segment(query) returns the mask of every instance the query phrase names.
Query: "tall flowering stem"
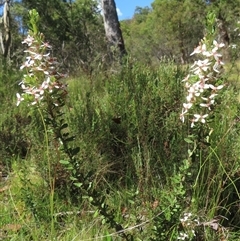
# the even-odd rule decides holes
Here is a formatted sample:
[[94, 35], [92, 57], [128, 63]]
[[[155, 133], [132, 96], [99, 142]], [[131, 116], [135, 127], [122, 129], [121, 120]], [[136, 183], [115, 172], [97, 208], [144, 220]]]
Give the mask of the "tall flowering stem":
[[216, 18], [215, 13], [209, 12], [206, 19], [206, 23], [205, 36], [199, 44], [199, 46], [194, 49], [190, 56], [196, 55], [199, 57], [190, 68], [190, 72], [183, 80], [186, 92], [186, 99], [183, 105], [182, 112], [180, 116], [181, 121], [185, 123], [185, 117], [188, 116], [191, 123], [191, 127], [194, 127], [196, 123], [200, 123], [205, 124], [207, 119], [211, 117], [215, 103], [215, 99], [219, 92], [224, 86], [224, 84], [220, 83], [224, 63], [222, 62], [223, 57], [221, 53], [224, 47], [224, 43], [219, 43], [215, 40], [216, 32], [215, 33]]
[[[189, 135], [184, 139], [188, 144], [188, 156], [187, 161], [192, 168], [193, 172], [198, 169], [196, 176], [195, 184], [190, 187], [189, 191], [189, 195], [193, 195], [193, 201], [194, 199], [194, 194], [198, 187], [197, 185], [201, 171], [204, 165], [202, 161], [203, 154], [211, 149], [205, 148], [210, 145], [209, 138], [213, 130], [209, 128], [209, 124], [214, 115], [213, 114], [216, 103], [216, 99], [225, 85], [222, 76], [224, 70], [223, 65], [224, 67], [223, 57], [221, 53], [224, 47], [225, 47], [223, 43], [218, 43], [215, 39], [216, 34], [215, 29], [215, 20], [216, 18], [214, 13], [208, 13], [207, 20], [206, 33], [203, 39], [190, 55], [193, 56], [197, 56], [197, 59], [190, 68], [189, 74], [182, 80], [184, 85], [186, 94], [182, 109], [180, 116], [181, 121], [184, 122], [187, 120], [191, 122], [191, 130]], [[219, 231], [218, 226], [219, 224], [213, 219], [208, 222], [200, 222], [199, 219], [192, 218], [192, 213], [187, 211], [180, 220], [181, 224], [181, 229], [179, 233], [178, 240], [191, 240], [194, 238], [197, 227], [202, 226], [208, 226], [213, 229]], [[189, 206], [185, 209], [189, 210]]]
[[60, 117], [63, 115], [62, 108], [65, 104], [68, 93], [66, 84], [64, 84], [61, 80], [65, 75], [58, 72], [58, 63], [56, 58], [51, 56], [51, 52], [52, 48], [50, 44], [44, 41], [44, 35], [38, 32], [37, 23], [38, 25], [39, 15], [34, 9], [29, 12], [30, 16], [30, 30], [27, 36], [22, 43], [28, 47], [24, 52], [27, 54], [26, 59], [20, 69], [26, 71], [20, 84], [22, 93], [17, 93], [17, 106], [24, 101], [29, 106], [36, 106], [45, 113], [44, 122], [51, 126], [56, 139], [58, 139], [63, 146], [63, 149], [72, 160], [74, 155], [70, 153], [66, 141], [71, 139], [65, 134], [64, 136], [62, 132], [67, 126]]
[[44, 35], [38, 32], [38, 28], [39, 14], [34, 10], [29, 11], [30, 19], [30, 30], [27, 37], [22, 43], [28, 47], [24, 52], [27, 54], [26, 59], [20, 69], [26, 71], [20, 84], [22, 90], [21, 94], [17, 93], [17, 107], [21, 102], [26, 102], [28, 106], [36, 106], [41, 113], [44, 113], [44, 125], [47, 124], [51, 129], [54, 134], [55, 144], [54, 142], [55, 147], [60, 148], [66, 153], [69, 159], [73, 164], [75, 156], [78, 152], [80, 148], [75, 148], [73, 149], [69, 147], [69, 142], [73, 140], [73, 136], [70, 137], [66, 130], [67, 130], [68, 124], [64, 122], [63, 115], [64, 115], [62, 107], [66, 104], [66, 99], [68, 95], [67, 86], [61, 80], [65, 75], [58, 72], [58, 63], [56, 58], [51, 56], [52, 45], [44, 41]]
[[35, 27], [34, 30], [30, 30], [28, 35], [22, 43], [27, 45], [27, 50], [23, 51], [27, 54], [26, 60], [20, 68], [20, 69], [26, 71], [20, 84], [22, 90], [21, 94], [17, 93], [17, 106], [23, 101], [27, 101], [28, 105], [41, 105], [45, 102], [49, 101], [49, 97], [52, 100], [54, 105], [57, 106], [62, 103], [59, 103], [59, 98], [60, 96], [63, 102], [67, 94], [66, 85], [61, 82], [60, 79], [66, 76], [59, 73], [57, 69], [58, 69], [58, 63], [56, 58], [50, 56], [52, 48], [47, 42], [44, 42], [44, 38], [43, 34], [35, 33]]
[[[102, 193], [92, 188], [92, 176], [91, 169], [88, 173], [84, 173], [81, 169], [77, 155], [81, 149], [78, 147], [73, 148], [68, 144], [75, 139], [75, 136], [70, 136], [68, 132], [68, 125], [64, 120], [63, 106], [65, 105], [68, 94], [66, 86], [61, 80], [65, 75], [59, 73], [57, 59], [51, 56], [52, 47], [48, 43], [44, 41], [44, 35], [38, 32], [38, 26], [39, 14], [33, 9], [30, 13], [30, 29], [28, 36], [22, 43], [27, 45], [27, 55], [25, 63], [21, 67], [22, 70], [26, 72], [20, 84], [22, 93], [17, 93], [17, 106], [24, 101], [30, 107], [35, 106], [45, 115], [43, 119], [44, 125], [51, 129], [51, 133], [54, 133], [54, 138], [56, 150], [61, 152], [64, 159], [59, 160], [61, 164], [65, 165], [66, 169], [70, 174], [70, 178], [73, 184], [79, 188], [84, 196], [89, 198], [90, 202], [97, 207], [99, 214], [103, 216], [106, 222], [110, 227], [115, 229], [124, 240], [131, 240], [133, 239], [123, 232], [124, 227], [115, 220], [114, 211], [109, 208], [105, 202], [105, 198]], [[52, 193], [51, 198], [51, 217], [53, 217], [53, 208], [54, 180], [51, 185], [51, 189]], [[50, 133], [46, 130], [45, 128], [45, 133]], [[49, 177], [51, 180], [50, 173], [49, 173]]]
[[206, 39], [205, 38], [193, 52], [191, 55], [200, 55], [200, 59], [194, 62], [194, 63], [190, 68], [190, 72], [183, 81], [186, 91], [186, 100], [183, 104], [182, 112], [180, 118], [184, 123], [186, 115], [190, 117], [191, 127], [194, 127], [195, 123], [199, 122], [205, 124], [207, 118], [211, 115], [215, 102], [215, 98], [220, 90], [224, 87], [224, 84], [219, 84], [220, 77], [223, 71], [223, 66], [224, 64], [222, 60], [221, 50], [225, 45], [222, 43], [218, 43], [215, 39], [211, 45], [206, 44]]
[[65, 104], [67, 95], [66, 85], [60, 79], [65, 76], [58, 72], [58, 63], [56, 58], [51, 57], [51, 52], [52, 48], [48, 43], [44, 41], [44, 35], [38, 32], [38, 28], [39, 16], [35, 9], [29, 12], [30, 18], [30, 29], [27, 37], [22, 43], [28, 47], [24, 52], [27, 54], [26, 59], [20, 69], [25, 72], [20, 83], [21, 93], [17, 93], [17, 106], [24, 101], [29, 106], [36, 106], [42, 118], [44, 127], [45, 134], [48, 169], [48, 174], [50, 189], [50, 196], [49, 194], [50, 202], [51, 224], [51, 237], [53, 237], [55, 232], [54, 224], [55, 222], [53, 215], [54, 211], [54, 197], [55, 179], [52, 175], [51, 170], [51, 163], [49, 155], [49, 138], [48, 133], [49, 125], [54, 135], [54, 139], [59, 140], [57, 146], [58, 147], [63, 146], [63, 150], [73, 160], [73, 154], [67, 144], [67, 139], [62, 132], [67, 126], [61, 117], [63, 115], [62, 108]]

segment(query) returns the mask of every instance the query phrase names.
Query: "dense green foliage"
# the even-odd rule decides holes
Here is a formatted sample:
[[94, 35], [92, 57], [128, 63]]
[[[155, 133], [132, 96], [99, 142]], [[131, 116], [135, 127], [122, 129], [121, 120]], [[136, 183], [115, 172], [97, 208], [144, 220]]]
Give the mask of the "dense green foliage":
[[[172, 59], [176, 62], [185, 63], [191, 61], [190, 54], [196, 46], [205, 33], [206, 15], [209, 11], [214, 12], [218, 18], [222, 20], [223, 24], [227, 31], [227, 34], [230, 39], [230, 43], [236, 39], [236, 34], [234, 31], [239, 13], [238, 9], [240, 5], [239, 1], [214, 1], [208, 4], [201, 0], [197, 0], [193, 1], [189, 0], [180, 1], [176, 0], [155, 0], [152, 4], [152, 8], [137, 8], [132, 19], [121, 21], [127, 51], [139, 61], [143, 61], [146, 63], [158, 63], [164, 58]], [[217, 26], [216, 28], [220, 33], [220, 30]]]
[[[229, 221], [221, 220], [223, 227], [236, 227], [235, 231], [230, 234], [229, 240], [236, 240], [233, 235], [239, 228], [239, 212], [236, 206], [239, 200], [235, 187], [239, 189], [239, 132], [237, 92], [230, 87], [223, 96], [222, 104], [217, 107], [215, 120], [211, 125], [214, 130], [211, 136], [212, 151], [203, 144], [201, 154], [195, 158], [191, 166], [182, 161], [187, 157], [188, 145], [184, 140], [189, 130], [178, 120], [183, 96], [181, 80], [187, 71], [170, 63], [163, 63], [157, 69], [136, 65], [124, 67], [118, 74], [102, 74], [91, 80], [83, 76], [68, 81], [70, 98], [65, 110], [70, 129], [76, 136], [75, 142], [80, 148], [77, 166], [86, 173], [92, 172], [92, 186], [106, 197], [106, 202], [110, 209], [115, 209], [115, 219], [125, 227], [129, 227], [139, 224], [143, 225], [140, 232], [134, 229], [130, 231], [131, 235], [142, 240], [175, 240], [181, 225], [179, 219], [183, 212], [191, 212], [203, 222], [210, 221], [218, 215], [223, 215]], [[21, 225], [17, 233], [11, 230], [5, 231], [15, 240], [46, 239], [49, 232], [37, 231], [38, 225], [43, 230], [50, 220], [49, 214], [48, 177], [46, 149], [41, 121], [38, 115], [27, 108], [16, 108], [14, 95], [17, 86], [13, 85], [18, 77], [8, 72], [9, 80], [8, 85], [1, 83], [2, 102], [1, 109], [1, 152], [3, 169], [10, 175], [11, 189], [2, 192], [1, 197], [5, 196], [1, 204], [3, 228], [7, 228], [7, 224]], [[78, 241], [106, 233], [106, 228], [100, 218], [97, 214], [94, 223], [91, 219], [95, 209], [82, 194], [69, 178], [69, 174], [59, 162], [61, 157], [57, 155], [53, 145], [50, 155], [52, 165], [51, 174], [55, 181], [54, 215], [57, 215], [55, 230], [59, 240], [72, 240], [76, 235], [80, 235]], [[220, 234], [205, 226], [204, 240], [218, 240]], [[74, 225], [70, 233], [68, 230], [74, 219]], [[77, 231], [91, 228], [91, 232]], [[199, 226], [198, 235], [204, 235]], [[140, 224], [145, 220], [150, 220], [148, 224]], [[101, 230], [98, 234], [95, 229]]]
[[[235, 31], [237, 19], [239, 16], [239, 8], [240, 4], [239, 0], [233, 1], [211, 1], [208, 3], [202, 0], [197, 0], [193, 1], [189, 0], [154, 0], [151, 8], [147, 7], [143, 8], [137, 6], [134, 15], [131, 19], [121, 21], [121, 26], [127, 51], [132, 58], [144, 63], [153, 64], [157, 64], [164, 58], [171, 59], [178, 63], [186, 63], [191, 61], [189, 55], [203, 36], [206, 22], [206, 14], [210, 11], [214, 12], [221, 22], [221, 26], [226, 30], [226, 36], [229, 44], [233, 43], [236, 39], [237, 35]], [[54, 53], [58, 58], [61, 63], [62, 68], [71, 73], [84, 72], [90, 75], [109, 65], [109, 55], [107, 52], [105, 36], [102, 18], [96, 0], [81, 0], [71, 1], [55, 0], [41, 1], [24, 0], [22, 1], [14, 1], [11, 7], [12, 23], [12, 46], [11, 51], [12, 61], [16, 64], [20, 65], [22, 52], [21, 37], [26, 34], [28, 26], [28, 10], [35, 8], [39, 13], [41, 17], [40, 30], [45, 33], [46, 38], [54, 48]], [[220, 29], [222, 27], [215, 27], [220, 31], [219, 36], [223, 34]]]
[[[121, 23], [129, 55], [121, 66], [117, 64], [109, 64], [104, 39], [102, 20], [94, 1], [87, 0], [67, 1], [33, 1], [25, 0], [20, 3], [13, 3], [13, 29], [12, 62], [10, 66], [1, 61], [0, 70], [0, 223], [0, 240], [98, 240], [109, 241], [114, 240], [171, 241], [180, 240], [203, 241], [222, 240], [237, 241], [240, 236], [240, 164], [239, 111], [240, 105], [238, 47], [238, 34], [235, 8], [238, 1], [210, 1], [209, 5], [202, 1], [155, 0], [150, 8], [137, 8], [132, 19], [122, 21]], [[229, 33], [230, 39], [224, 74], [220, 80], [225, 86], [218, 96], [214, 109], [214, 116], [207, 122], [209, 130], [200, 124], [195, 130], [190, 127], [190, 120], [183, 124], [180, 120], [182, 105], [186, 98], [182, 81], [189, 72], [189, 68], [186, 63], [194, 58], [188, 56], [206, 32], [212, 30], [205, 27], [207, 22], [206, 15], [208, 11], [214, 12], [224, 23]], [[53, 46], [52, 54], [60, 60], [60, 69], [70, 72], [64, 83], [68, 85], [68, 97], [62, 106], [57, 107], [57, 123], [50, 121], [51, 128], [46, 128], [47, 118], [52, 116], [46, 111], [40, 112], [38, 108], [22, 104], [16, 107], [16, 93], [20, 90], [19, 83], [23, 78], [23, 72], [18, 70], [23, 58], [21, 40], [21, 35], [26, 35], [28, 10], [35, 7], [40, 13], [40, 29]], [[59, 147], [61, 142], [55, 132], [56, 128], [60, 128], [66, 138], [70, 136], [66, 150], [71, 150], [70, 157]], [[219, 36], [221, 30], [215, 25], [216, 32]], [[17, 34], [19, 26], [22, 34]], [[188, 234], [188, 238], [184, 238], [183, 233]]]
[[[37, 10], [41, 16], [40, 25], [40, 31], [44, 33], [46, 38], [50, 44], [54, 46], [54, 53], [61, 63], [62, 68], [66, 71], [71, 71], [71, 74], [77, 73], [80, 69], [88, 74], [92, 74], [93, 68], [103, 61], [103, 57], [106, 53], [106, 46], [104, 36], [104, 31], [102, 18], [97, 7], [96, 1], [90, 0], [80, 0], [68, 2], [60, 0], [40, 1], [34, 1], [24, 0], [20, 2], [19, 1], [13, 2], [12, 13], [12, 25], [19, 28], [18, 29], [23, 35], [26, 34], [28, 27], [28, 10], [33, 8]], [[13, 61], [19, 58], [15, 52], [18, 51], [18, 55], [22, 55], [22, 51], [21, 39], [19, 42], [19, 32], [17, 33], [13, 28], [12, 36], [13, 34], [14, 49], [12, 49]], [[18, 47], [17, 45], [16, 41], [18, 41]]]

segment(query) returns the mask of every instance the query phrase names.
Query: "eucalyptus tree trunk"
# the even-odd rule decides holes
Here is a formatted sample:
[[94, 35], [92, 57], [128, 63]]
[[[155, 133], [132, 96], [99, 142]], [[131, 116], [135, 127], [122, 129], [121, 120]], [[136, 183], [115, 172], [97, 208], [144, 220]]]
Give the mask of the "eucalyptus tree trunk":
[[219, 43], [224, 43], [225, 45], [225, 47], [223, 51], [224, 60], [228, 60], [230, 56], [229, 55], [229, 49], [228, 47], [230, 43], [230, 39], [228, 31], [225, 20], [220, 16], [219, 16], [216, 21], [217, 25], [217, 39]]
[[5, 59], [9, 59], [10, 57], [11, 38], [10, 23], [10, 0], [2, 0], [0, 3], [4, 5], [3, 12], [3, 16], [1, 17], [0, 24], [1, 28], [0, 29], [0, 40], [1, 52], [3, 56]]
[[119, 53], [121, 58], [127, 53], [125, 47], [124, 42], [121, 31], [117, 13], [115, 1], [113, 0], [101, 0], [103, 18], [106, 37], [109, 44], [110, 48], [111, 55], [114, 55], [114, 53]]
[[227, 46], [229, 45], [230, 37], [229, 39], [229, 34], [225, 23], [223, 19], [222, 18], [218, 18], [217, 20], [218, 36], [218, 41], [223, 43]]

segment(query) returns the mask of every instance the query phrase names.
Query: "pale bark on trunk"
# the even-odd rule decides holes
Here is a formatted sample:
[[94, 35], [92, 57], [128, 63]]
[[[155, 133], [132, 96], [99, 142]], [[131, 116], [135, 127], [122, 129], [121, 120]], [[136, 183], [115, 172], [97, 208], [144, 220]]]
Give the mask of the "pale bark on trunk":
[[102, 7], [102, 11], [106, 36], [108, 42], [110, 47], [110, 51], [112, 52], [116, 52], [116, 50], [120, 53], [120, 57], [122, 57], [127, 53], [125, 48], [124, 41], [123, 39], [119, 21], [118, 18], [115, 1], [113, 0], [101, 0]]
[[223, 18], [219, 17], [217, 20], [217, 30], [218, 36], [217, 34], [217, 39], [219, 43], [224, 43], [225, 45], [223, 52], [224, 59], [225, 61], [229, 59], [229, 51], [228, 47], [230, 43], [230, 39], [227, 27]]
[[11, 38], [10, 23], [10, 0], [5, 0], [4, 5], [3, 12], [3, 16], [1, 19], [0, 39], [0, 41], [1, 51], [4, 58], [9, 59], [10, 57]]
[[227, 46], [225, 47], [229, 46], [229, 34], [227, 28], [223, 19], [222, 18], [218, 18], [217, 20], [218, 34], [218, 41], [223, 43]]

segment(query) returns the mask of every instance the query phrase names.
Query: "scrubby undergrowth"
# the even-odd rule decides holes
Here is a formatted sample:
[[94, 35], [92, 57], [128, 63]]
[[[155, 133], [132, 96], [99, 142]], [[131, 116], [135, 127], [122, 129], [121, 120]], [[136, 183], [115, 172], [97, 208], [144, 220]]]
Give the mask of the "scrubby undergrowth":
[[139, 240], [159, 241], [174, 240], [210, 241], [215, 240], [238, 240], [240, 231], [239, 207], [240, 201], [240, 184], [239, 93], [237, 81], [233, 81], [232, 69], [237, 70], [237, 64], [233, 61], [232, 68], [224, 67], [220, 50], [225, 45], [215, 42], [212, 30], [215, 20], [214, 14], [209, 14], [208, 19], [212, 25], [207, 30], [206, 35], [194, 52], [202, 55], [190, 68], [165, 60], [160, 62], [158, 68], [133, 62], [130, 57], [123, 65], [102, 70], [90, 76], [79, 75], [61, 80], [65, 75], [59, 74], [57, 58], [50, 57], [51, 46], [44, 42], [44, 36], [37, 31], [39, 14], [33, 9], [29, 14], [32, 27], [24, 43], [28, 44], [26, 61], [21, 67], [25, 74], [7, 67], [3, 68], [0, 84], [1, 102], [1, 123], [0, 138], [1, 144], [0, 216], [0, 240], [124, 240], [128, 241]]
[[[239, 104], [236, 90], [229, 84], [220, 104], [216, 108], [210, 148], [203, 143], [202, 150], [190, 166], [182, 161], [187, 158], [186, 153], [189, 144], [183, 140], [189, 133], [189, 127], [181, 123], [179, 117], [183, 100], [183, 91], [181, 81], [186, 74], [186, 69], [170, 63], [162, 63], [157, 69], [136, 64], [124, 67], [116, 73], [103, 72], [89, 79], [85, 76], [65, 80], [68, 85], [69, 95], [64, 111], [69, 124], [69, 130], [76, 135], [75, 142], [80, 148], [76, 172], [92, 172], [91, 180], [93, 187], [106, 197], [105, 202], [114, 213], [115, 220], [126, 229], [125, 233], [131, 235], [136, 240], [176, 240], [180, 232], [185, 229], [184, 222], [180, 220], [184, 213], [192, 213], [199, 221], [199, 225], [196, 229], [196, 236], [191, 240], [218, 240], [225, 235], [230, 240], [236, 240], [240, 225], [239, 214], [239, 159]], [[16, 88], [15, 81], [21, 78], [6, 71], [8, 82], [1, 81], [1, 162], [2, 176], [0, 193], [1, 197], [1, 227], [0, 238], [6, 240], [49, 240], [51, 219], [50, 213], [48, 169], [42, 124], [38, 114], [23, 106], [17, 109], [15, 98]], [[51, 175], [54, 181], [54, 237], [58, 240], [121, 240], [120, 236], [116, 234], [110, 238], [109, 233], [116, 232], [108, 228], [101, 214], [97, 213], [95, 207], [69, 179], [70, 174], [59, 162], [59, 155], [50, 145]], [[205, 150], [213, 148], [210, 152]], [[4, 176], [9, 176], [5, 181]]]

